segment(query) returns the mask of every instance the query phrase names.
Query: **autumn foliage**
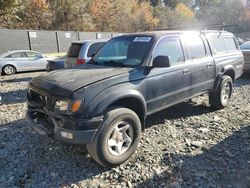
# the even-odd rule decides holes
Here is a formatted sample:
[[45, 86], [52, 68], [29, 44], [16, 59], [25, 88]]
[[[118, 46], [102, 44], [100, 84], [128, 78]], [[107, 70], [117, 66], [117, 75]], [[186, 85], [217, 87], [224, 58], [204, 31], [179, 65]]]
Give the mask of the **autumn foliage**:
[[160, 0], [0, 0], [0, 28], [23, 29], [67, 30], [76, 31], [101, 31], [124, 32], [130, 32], [154, 30], [160, 28], [166, 28], [180, 26], [189, 26], [206, 23], [213, 23], [224, 22], [232, 24], [239, 23], [245, 26], [241, 28], [250, 30], [250, 15], [249, 10], [236, 0], [229, 0], [225, 1], [221, 0]]

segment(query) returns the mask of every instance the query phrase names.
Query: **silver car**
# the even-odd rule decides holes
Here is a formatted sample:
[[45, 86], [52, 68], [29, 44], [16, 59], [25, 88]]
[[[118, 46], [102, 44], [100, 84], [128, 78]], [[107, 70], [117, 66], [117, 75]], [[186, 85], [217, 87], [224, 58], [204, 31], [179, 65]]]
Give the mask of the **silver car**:
[[39, 53], [34, 51], [24, 50], [20, 50], [18, 51], [11, 51], [1, 54], [0, 55], [0, 73], [7, 75], [11, 75], [16, 73], [17, 72], [27, 71], [40, 70], [45, 70], [46, 68], [47, 63], [47, 59], [44, 54]]
[[247, 42], [246, 42], [240, 45], [240, 47], [243, 53], [244, 57], [244, 66], [243, 71], [246, 72], [250, 72], [250, 41], [249, 41]]
[[76, 66], [80, 64], [84, 64], [88, 62], [91, 59], [92, 55], [96, 54], [99, 49], [109, 40], [107, 39], [98, 39], [94, 40], [89, 40], [72, 42], [72, 43], [68, 51], [66, 56], [66, 60], [64, 66], [66, 68], [71, 68]]

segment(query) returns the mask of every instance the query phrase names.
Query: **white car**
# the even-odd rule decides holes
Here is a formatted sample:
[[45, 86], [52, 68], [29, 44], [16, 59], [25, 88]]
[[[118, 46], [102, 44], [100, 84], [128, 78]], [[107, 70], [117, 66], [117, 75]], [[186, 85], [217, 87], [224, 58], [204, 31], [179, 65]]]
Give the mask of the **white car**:
[[0, 55], [0, 72], [1, 74], [10, 75], [14, 74], [17, 72], [27, 71], [40, 70], [45, 70], [46, 68], [48, 58], [43, 54], [38, 52], [27, 50], [19, 50], [17, 51], [11, 51], [1, 54]]

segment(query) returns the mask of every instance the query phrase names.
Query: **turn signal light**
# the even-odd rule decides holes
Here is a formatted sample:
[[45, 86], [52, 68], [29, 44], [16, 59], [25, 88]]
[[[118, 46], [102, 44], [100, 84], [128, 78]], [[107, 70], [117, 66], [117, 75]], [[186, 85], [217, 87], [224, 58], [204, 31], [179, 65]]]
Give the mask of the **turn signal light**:
[[74, 100], [73, 104], [72, 102], [71, 111], [73, 112], [77, 112], [79, 109], [82, 103], [82, 100], [80, 99], [76, 100]]

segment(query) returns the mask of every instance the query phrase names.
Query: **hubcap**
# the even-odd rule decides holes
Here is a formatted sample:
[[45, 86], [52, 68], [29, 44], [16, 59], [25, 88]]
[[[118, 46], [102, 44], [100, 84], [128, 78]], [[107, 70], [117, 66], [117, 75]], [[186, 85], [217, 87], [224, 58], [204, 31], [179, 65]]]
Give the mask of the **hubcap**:
[[108, 141], [108, 148], [110, 153], [117, 156], [120, 155], [124, 154], [129, 148], [131, 146], [133, 139], [133, 129], [130, 123], [123, 121], [115, 125], [111, 133], [110, 137]]
[[228, 83], [225, 83], [222, 89], [221, 94], [221, 99], [223, 103], [225, 103], [229, 100], [231, 92], [231, 90], [230, 83], [226, 82]]
[[9, 66], [7, 66], [4, 68], [4, 72], [7, 74], [13, 74], [14, 72], [14, 71], [13, 67]]

